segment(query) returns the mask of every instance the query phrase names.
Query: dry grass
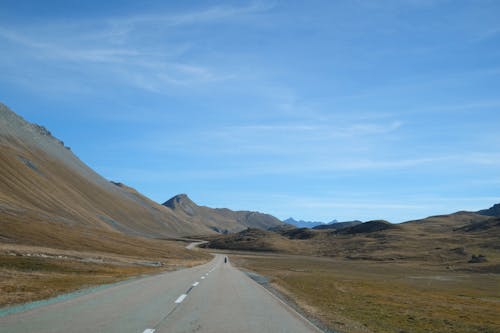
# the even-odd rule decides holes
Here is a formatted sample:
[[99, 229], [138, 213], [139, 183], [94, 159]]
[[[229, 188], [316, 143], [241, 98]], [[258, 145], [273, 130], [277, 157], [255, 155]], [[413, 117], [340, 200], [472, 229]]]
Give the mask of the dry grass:
[[47, 259], [0, 256], [0, 306], [7, 306], [51, 297], [85, 287], [114, 282], [127, 278], [131, 276], [155, 272], [157, 269], [148, 267], [103, 265], [70, 261], [66, 262], [46, 260]]
[[[147, 274], [199, 264], [207, 261], [212, 257], [199, 251], [189, 251], [184, 248], [186, 243], [129, 236], [113, 231], [107, 231], [97, 227], [76, 224], [71, 226], [64, 223], [47, 220], [42, 216], [28, 212], [21, 214], [0, 212], [0, 307], [47, 298], [85, 287], [114, 282], [138, 275]], [[163, 267], [150, 267], [143, 265], [148, 262], [159, 262], [164, 263]]]
[[[0, 225], [0, 263], [0, 307], [43, 299], [90, 286], [114, 282], [142, 274], [148, 274], [190, 266], [208, 261], [212, 257], [200, 251], [189, 251], [184, 248], [187, 243], [127, 236], [116, 232], [105, 231], [90, 227], [84, 228], [75, 226], [71, 228], [59, 223], [36, 220], [26, 223], [16, 216], [12, 218], [4, 215]], [[162, 267], [147, 267], [152, 262], [162, 262]]]
[[[64, 251], [45, 248], [39, 248], [22, 246], [7, 250], [4, 245], [0, 250], [4, 254], [0, 254], [0, 307], [7, 306], [44, 299], [83, 288], [120, 281], [132, 277], [192, 266], [206, 262], [208, 256], [195, 253], [191, 259], [138, 257], [121, 256], [107, 253], [92, 252]], [[147, 261], [153, 259], [160, 261], [155, 262]], [[159, 262], [161, 266], [155, 267]]]
[[[497, 220], [471, 213], [457, 213], [398, 225], [384, 231], [356, 233], [338, 233], [330, 231], [291, 230], [274, 232], [251, 230], [234, 235], [220, 236], [212, 239], [206, 246], [233, 251], [233, 262], [271, 278], [274, 286], [295, 300], [300, 306], [334, 330], [341, 332], [422, 332], [500, 332], [500, 228]], [[485, 255], [488, 261], [481, 263], [470, 263], [471, 255]], [[245, 254], [242, 250], [251, 251], [268, 251], [253, 255]], [[486, 223], [488, 228], [477, 228], [477, 223]]]
[[448, 270], [436, 265], [431, 266], [423, 262], [383, 262], [353, 261], [337, 259], [290, 256], [240, 255], [231, 257], [233, 263], [271, 278], [273, 285], [291, 296], [308, 312], [331, 328], [340, 332], [465, 332], [500, 332], [500, 275]]
[[118, 232], [104, 230], [96, 227], [75, 225], [70, 227], [63, 223], [47, 221], [39, 217], [28, 214], [21, 216], [4, 215], [0, 213], [0, 244], [11, 246], [27, 245], [32, 246], [40, 246], [63, 250], [96, 251], [121, 255], [144, 257], [153, 257], [184, 258], [188, 259], [198, 257], [203, 254], [187, 251], [174, 241], [170, 241], [128, 236]]
[[7, 306], [25, 302], [43, 299], [84, 287], [114, 282], [135, 275], [153, 272], [155, 269], [144, 267], [129, 267], [94, 264], [71, 261], [60, 261], [35, 258], [30, 258], [11, 256], [0, 256], [0, 306]]
[[[210, 259], [209, 255], [196, 251], [189, 251], [184, 248], [186, 244], [173, 241], [145, 238], [151, 236], [168, 238], [204, 230], [192, 224], [180, 220], [168, 209], [149, 200], [132, 189], [115, 186], [89, 171], [66, 149], [59, 147], [65, 157], [61, 160], [38, 149], [36, 145], [0, 135], [0, 307], [49, 297], [84, 287], [113, 282], [133, 276], [202, 263]], [[146, 262], [161, 262], [166, 264], [160, 267], [147, 267]], [[81, 165], [75, 168], [69, 165]]]

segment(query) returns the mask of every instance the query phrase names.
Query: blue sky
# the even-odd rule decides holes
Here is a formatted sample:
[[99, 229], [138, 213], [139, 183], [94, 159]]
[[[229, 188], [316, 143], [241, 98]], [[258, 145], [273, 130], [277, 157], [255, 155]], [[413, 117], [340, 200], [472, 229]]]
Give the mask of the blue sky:
[[108, 179], [124, 182], [161, 203], [177, 193], [188, 193], [198, 204], [268, 212], [280, 218], [292, 217], [313, 220], [387, 219], [395, 222], [463, 209], [474, 210], [488, 207], [500, 201], [500, 1], [395, 0], [391, 1], [256, 1], [252, 2], [194, 1], [0, 1], [0, 100], [27, 119], [44, 125], [73, 149], [80, 158]]

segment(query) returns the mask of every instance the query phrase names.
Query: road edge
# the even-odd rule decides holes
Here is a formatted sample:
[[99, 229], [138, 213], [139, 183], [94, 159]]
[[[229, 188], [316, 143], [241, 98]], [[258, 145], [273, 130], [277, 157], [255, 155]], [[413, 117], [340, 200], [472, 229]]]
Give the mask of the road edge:
[[255, 272], [247, 270], [244, 270], [238, 267], [234, 266], [234, 267], [242, 272], [248, 278], [264, 290], [275, 299], [285, 307], [286, 309], [306, 323], [311, 327], [318, 332], [325, 333], [340, 333], [331, 330], [318, 320], [309, 316], [294, 300], [280, 292], [276, 288], [272, 287], [268, 281], [268, 278], [261, 275]]

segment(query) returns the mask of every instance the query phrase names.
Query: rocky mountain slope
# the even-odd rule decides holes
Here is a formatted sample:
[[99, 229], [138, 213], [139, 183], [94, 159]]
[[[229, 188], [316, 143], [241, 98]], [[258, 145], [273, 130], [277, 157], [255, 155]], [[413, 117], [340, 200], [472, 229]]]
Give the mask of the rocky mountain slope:
[[500, 217], [500, 204], [496, 204], [494, 205], [488, 209], [481, 210], [475, 213], [482, 215], [489, 216]]
[[93, 240], [100, 235], [113, 234], [154, 238], [174, 238], [193, 235], [212, 234], [221, 231], [240, 231], [250, 225], [259, 228], [265, 228], [277, 224], [277, 219], [263, 214], [247, 212], [233, 212], [229, 210], [213, 210], [193, 204], [199, 214], [194, 216], [188, 211], [158, 204], [133, 189], [122, 184], [109, 182], [86, 165], [61, 141], [56, 138], [44, 127], [27, 122], [0, 102], [0, 242], [5, 242], [40, 245], [41, 243], [62, 244], [69, 242], [75, 244], [86, 236]]
[[193, 223], [203, 225], [218, 233], [228, 233], [241, 231], [248, 227], [262, 229], [268, 229], [284, 225], [285, 224], [273, 216], [266, 214], [257, 212], [245, 211], [234, 211], [224, 208], [211, 208], [203, 206], [199, 206], [192, 201], [186, 194], [180, 194], [166, 201], [163, 205], [171, 210], [180, 218], [185, 221], [189, 221]]

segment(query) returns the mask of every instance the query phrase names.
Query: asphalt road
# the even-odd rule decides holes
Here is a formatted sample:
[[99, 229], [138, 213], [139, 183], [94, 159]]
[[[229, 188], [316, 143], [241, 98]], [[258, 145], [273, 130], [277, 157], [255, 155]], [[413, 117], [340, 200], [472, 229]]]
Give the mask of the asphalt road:
[[320, 331], [250, 278], [229, 263], [224, 263], [224, 255], [216, 255], [210, 263], [192, 268], [148, 277], [117, 285], [88, 294], [0, 318], [0, 333], [40, 332], [55, 333], [61, 332], [152, 333], [210, 332], [217, 333], [276, 332], [299, 333]]

